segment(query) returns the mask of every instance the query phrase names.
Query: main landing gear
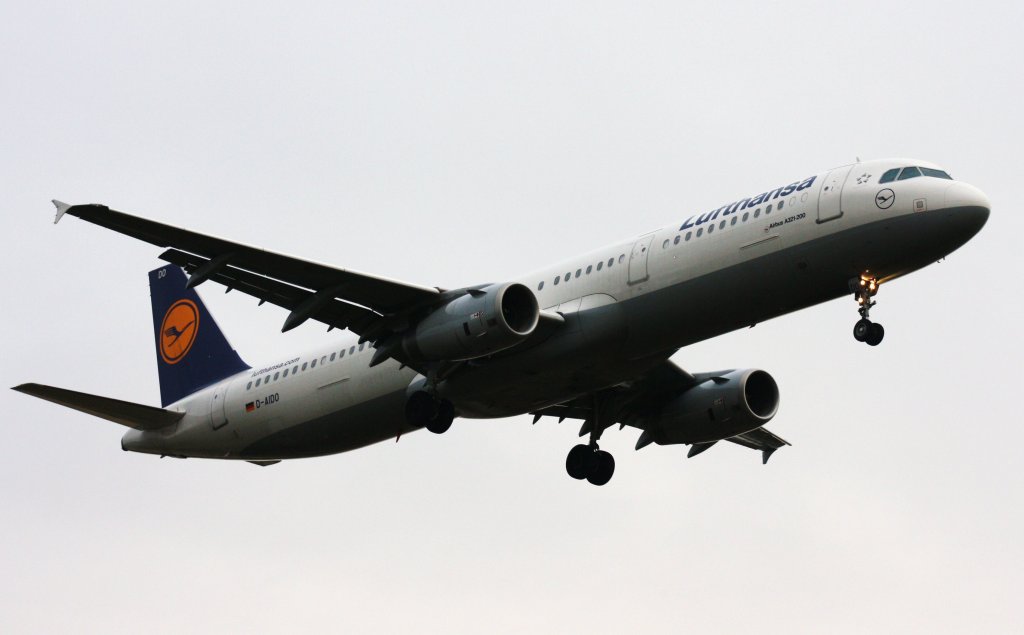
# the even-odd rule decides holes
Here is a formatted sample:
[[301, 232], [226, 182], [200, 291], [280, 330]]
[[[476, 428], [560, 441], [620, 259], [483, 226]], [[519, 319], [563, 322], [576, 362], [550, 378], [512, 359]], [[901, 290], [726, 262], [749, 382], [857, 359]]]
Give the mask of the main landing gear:
[[585, 422], [581, 435], [585, 434], [589, 426], [590, 438], [588, 444], [580, 444], [573, 447], [568, 454], [566, 460], [566, 471], [573, 478], [579, 480], [585, 479], [593, 485], [602, 486], [608, 483], [614, 474], [615, 464], [613, 456], [606, 451], [600, 450], [598, 442], [605, 428], [599, 416], [602, 409], [602, 400], [596, 393], [593, 397], [593, 406], [591, 419]]
[[858, 312], [862, 318], [854, 325], [853, 336], [857, 341], [866, 343], [871, 346], [877, 346], [883, 340], [885, 331], [882, 325], [871, 321], [869, 317], [870, 309], [877, 303], [871, 298], [878, 293], [879, 284], [875, 278], [866, 273], [851, 281], [850, 286], [859, 305]]
[[416, 427], [423, 427], [436, 434], [441, 434], [447, 431], [451, 426], [455, 416], [455, 410], [451, 402], [445, 399], [441, 399], [425, 391], [417, 391], [410, 396], [406, 404], [405, 412], [408, 423]]
[[573, 447], [568, 454], [566, 461], [566, 470], [571, 477], [578, 480], [585, 479], [593, 485], [602, 486], [609, 482], [614, 472], [615, 462], [611, 454], [598, 448], [596, 444], [592, 445], [579, 444]]

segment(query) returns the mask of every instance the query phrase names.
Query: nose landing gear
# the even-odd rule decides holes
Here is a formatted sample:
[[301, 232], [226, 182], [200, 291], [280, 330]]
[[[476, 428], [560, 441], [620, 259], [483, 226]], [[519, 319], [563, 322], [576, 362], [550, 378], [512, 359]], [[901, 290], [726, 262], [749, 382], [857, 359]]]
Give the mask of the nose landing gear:
[[881, 324], [872, 322], [869, 317], [870, 309], [877, 304], [872, 298], [877, 294], [879, 284], [875, 278], [866, 273], [857, 278], [850, 281], [850, 286], [859, 305], [858, 312], [862, 318], [854, 325], [853, 336], [857, 341], [866, 343], [871, 346], [877, 346], [883, 340], [885, 331]]

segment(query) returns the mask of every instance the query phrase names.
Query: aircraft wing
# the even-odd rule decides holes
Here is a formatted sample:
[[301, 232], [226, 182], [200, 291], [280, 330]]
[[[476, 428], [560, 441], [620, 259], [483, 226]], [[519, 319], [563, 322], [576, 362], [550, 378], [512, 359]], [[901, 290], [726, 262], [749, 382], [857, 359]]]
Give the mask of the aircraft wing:
[[[332, 328], [346, 328], [358, 334], [361, 341], [380, 341], [407, 328], [411, 321], [433, 308], [469, 291], [465, 289], [446, 291], [440, 288], [420, 286], [309, 261], [123, 213], [98, 204], [70, 205], [54, 200], [57, 211], [56, 223], [65, 213], [166, 249], [160, 257], [167, 262], [180, 266], [190, 275], [188, 286], [194, 286], [210, 279], [226, 286], [228, 291], [237, 290], [292, 311], [281, 329], [286, 332], [311, 318]], [[372, 363], [379, 363], [392, 356], [402, 361], [400, 351], [392, 346], [379, 348]]]
[[173, 247], [163, 255], [182, 258], [181, 254], [192, 254], [189, 262], [195, 264], [197, 270], [204, 265], [208, 265], [199, 278], [206, 279], [209, 273], [237, 270], [250, 272], [252, 276], [281, 281], [300, 288], [317, 291], [335, 290], [335, 296], [382, 314], [395, 313], [416, 304], [433, 300], [442, 292], [436, 288], [419, 286], [305, 260], [234, 242], [119, 212], [102, 205], [68, 205], [55, 201], [58, 208], [58, 218], [65, 213], [89, 222], [161, 247]]
[[[669, 399], [689, 388], [732, 371], [720, 371], [692, 375], [667, 359], [636, 380], [607, 390], [599, 397], [585, 396], [533, 412], [535, 423], [544, 416], [557, 417], [560, 421], [567, 418], [584, 420], [579, 436], [588, 435], [596, 424], [606, 428], [619, 424], [622, 428], [627, 425], [644, 430], [635, 448], [639, 450], [653, 441], [646, 431], [661, 406]], [[761, 450], [764, 464], [775, 450], [790, 443], [762, 428], [726, 439], [732, 442], [749, 448]], [[712, 443], [694, 444], [689, 453], [691, 457], [711, 447]], [[594, 414], [598, 409], [601, 413], [599, 422]]]

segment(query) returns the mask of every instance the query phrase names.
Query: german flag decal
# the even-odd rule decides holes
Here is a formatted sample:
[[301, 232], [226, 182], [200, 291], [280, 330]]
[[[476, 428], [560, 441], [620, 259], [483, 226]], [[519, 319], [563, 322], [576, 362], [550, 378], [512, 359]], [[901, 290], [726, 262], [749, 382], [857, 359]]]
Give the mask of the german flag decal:
[[248, 414], [248, 412], [253, 412], [255, 409], [255, 403], [253, 402], [247, 402], [245, 406], [245, 410]]

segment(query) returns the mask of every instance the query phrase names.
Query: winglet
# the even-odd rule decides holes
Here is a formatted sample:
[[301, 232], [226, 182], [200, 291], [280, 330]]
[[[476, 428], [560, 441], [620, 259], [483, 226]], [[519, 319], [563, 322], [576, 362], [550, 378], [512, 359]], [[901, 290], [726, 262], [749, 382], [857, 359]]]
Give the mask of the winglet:
[[54, 221], [54, 224], [57, 224], [63, 216], [72, 206], [59, 200], [53, 199], [52, 202], [57, 210]]

